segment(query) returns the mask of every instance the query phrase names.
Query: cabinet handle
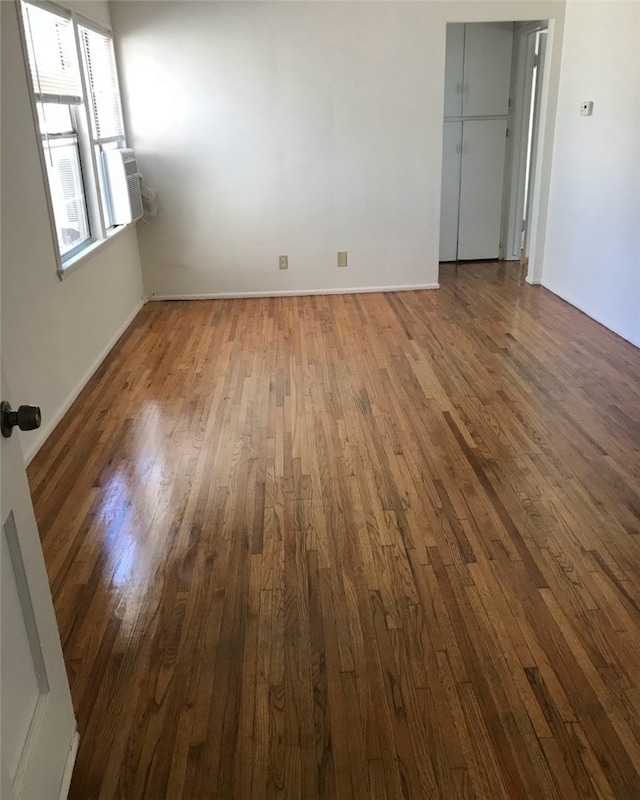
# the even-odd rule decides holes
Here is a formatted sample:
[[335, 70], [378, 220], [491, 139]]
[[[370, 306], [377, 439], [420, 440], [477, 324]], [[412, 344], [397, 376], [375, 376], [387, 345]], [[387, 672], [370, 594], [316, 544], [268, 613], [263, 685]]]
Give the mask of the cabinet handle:
[[462, 146], [459, 142], [456, 146], [456, 153], [459, 154], [462, 152]]
[[457, 94], [462, 94], [463, 90], [463, 86], [462, 83], [458, 83], [456, 87], [456, 90]]
[[469, 93], [469, 84], [467, 83], [465, 83], [463, 89], [464, 93], [467, 97], [468, 99]]

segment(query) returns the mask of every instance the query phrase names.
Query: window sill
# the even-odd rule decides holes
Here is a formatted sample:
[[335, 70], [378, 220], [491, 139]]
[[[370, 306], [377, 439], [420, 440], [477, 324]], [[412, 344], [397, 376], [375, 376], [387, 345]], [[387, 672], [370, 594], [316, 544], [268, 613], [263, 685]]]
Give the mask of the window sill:
[[132, 226], [135, 226], [135, 222], [130, 223], [118, 226], [107, 233], [106, 238], [100, 240], [92, 243], [75, 255], [63, 263], [62, 268], [57, 269], [58, 279], [63, 280], [88, 261], [92, 259], [112, 242], [117, 239], [127, 230]]

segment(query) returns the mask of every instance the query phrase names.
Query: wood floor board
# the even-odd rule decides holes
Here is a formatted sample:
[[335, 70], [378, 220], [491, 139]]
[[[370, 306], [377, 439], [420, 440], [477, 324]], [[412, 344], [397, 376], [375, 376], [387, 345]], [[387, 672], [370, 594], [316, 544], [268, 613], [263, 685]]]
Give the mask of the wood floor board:
[[640, 796], [640, 351], [540, 287], [527, 285], [518, 264], [444, 265], [439, 291], [150, 303], [143, 308], [37, 455], [28, 471], [81, 737], [70, 800], [535, 800], [637, 800]]

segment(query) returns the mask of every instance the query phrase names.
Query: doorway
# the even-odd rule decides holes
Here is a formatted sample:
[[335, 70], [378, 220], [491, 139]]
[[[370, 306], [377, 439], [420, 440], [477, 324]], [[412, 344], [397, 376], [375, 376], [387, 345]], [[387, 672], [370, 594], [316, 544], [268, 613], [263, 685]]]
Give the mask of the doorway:
[[540, 128], [548, 22], [543, 21], [517, 22], [453, 23], [447, 24], [446, 45], [440, 238], [439, 262], [467, 262], [488, 260], [526, 260], [534, 234], [533, 214], [535, 181], [539, 160]]

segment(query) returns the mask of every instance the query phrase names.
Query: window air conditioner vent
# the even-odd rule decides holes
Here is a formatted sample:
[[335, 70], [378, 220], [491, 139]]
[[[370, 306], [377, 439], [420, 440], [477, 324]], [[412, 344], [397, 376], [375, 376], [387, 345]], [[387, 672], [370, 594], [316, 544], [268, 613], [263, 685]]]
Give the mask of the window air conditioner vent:
[[140, 183], [134, 151], [128, 148], [103, 151], [103, 159], [109, 195], [111, 219], [113, 225], [123, 225], [143, 217], [143, 208]]

